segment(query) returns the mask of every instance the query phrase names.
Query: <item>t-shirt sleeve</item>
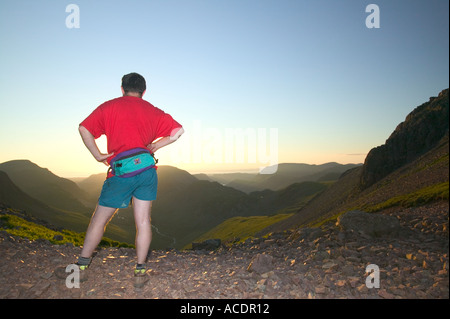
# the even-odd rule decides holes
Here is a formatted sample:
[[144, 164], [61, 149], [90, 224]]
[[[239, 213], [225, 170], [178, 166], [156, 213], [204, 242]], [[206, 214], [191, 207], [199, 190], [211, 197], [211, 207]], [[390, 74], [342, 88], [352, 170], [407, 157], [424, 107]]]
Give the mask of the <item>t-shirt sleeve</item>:
[[172, 118], [172, 116], [166, 113], [163, 113], [160, 118], [158, 122], [156, 133], [156, 139], [161, 137], [165, 137], [173, 135], [178, 129], [182, 127], [182, 125], [180, 124]]
[[80, 123], [80, 125], [84, 127], [93, 135], [95, 139], [99, 138], [102, 134], [105, 134], [104, 118], [103, 117], [101, 106], [100, 106], [94, 110], [85, 120]]

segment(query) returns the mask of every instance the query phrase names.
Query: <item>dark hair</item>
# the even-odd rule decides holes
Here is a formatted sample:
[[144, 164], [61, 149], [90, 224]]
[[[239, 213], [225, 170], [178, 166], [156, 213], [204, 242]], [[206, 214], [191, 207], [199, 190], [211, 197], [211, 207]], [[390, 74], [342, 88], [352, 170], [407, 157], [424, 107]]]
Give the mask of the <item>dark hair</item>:
[[137, 73], [129, 73], [131, 74], [127, 74], [122, 77], [122, 87], [123, 89], [126, 94], [129, 92], [138, 93], [142, 95], [146, 89], [146, 82], [144, 78], [144, 77]]

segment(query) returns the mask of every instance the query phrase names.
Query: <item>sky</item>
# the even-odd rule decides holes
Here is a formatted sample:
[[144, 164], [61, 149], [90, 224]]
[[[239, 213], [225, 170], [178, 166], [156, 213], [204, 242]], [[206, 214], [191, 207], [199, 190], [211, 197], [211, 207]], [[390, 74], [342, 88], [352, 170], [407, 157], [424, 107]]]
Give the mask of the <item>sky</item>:
[[[83, 144], [77, 126], [101, 103], [120, 96], [121, 77], [135, 71], [146, 77], [147, 89], [144, 99], [173, 116], [186, 131], [179, 141], [156, 152], [160, 165], [172, 165], [193, 173], [206, 172], [257, 171], [262, 168], [280, 163], [362, 163], [370, 149], [383, 144], [396, 127], [416, 107], [449, 86], [449, 2], [445, 0], [326, 0], [132, 0], [128, 1], [80, 0], [0, 0], [0, 163], [16, 159], [28, 159], [62, 177], [81, 177], [106, 171], [107, 167], [95, 161]], [[106, 153], [106, 138], [98, 139], [99, 148]], [[365, 10], [369, 4], [376, 4], [378, 10]]]

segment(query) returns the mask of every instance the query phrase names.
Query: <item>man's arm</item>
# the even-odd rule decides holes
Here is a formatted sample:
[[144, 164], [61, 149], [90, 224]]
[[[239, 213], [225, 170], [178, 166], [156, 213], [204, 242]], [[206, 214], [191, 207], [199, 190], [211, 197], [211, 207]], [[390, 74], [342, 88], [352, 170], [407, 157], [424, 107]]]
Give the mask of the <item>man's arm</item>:
[[109, 154], [105, 154], [101, 153], [95, 141], [94, 137], [84, 126], [80, 125], [79, 127], [79, 131], [83, 141], [85, 145], [91, 153], [95, 159], [99, 162], [103, 162], [105, 165], [109, 166], [108, 162], [107, 164], [107, 159], [113, 155], [115, 154], [113, 153]]
[[164, 137], [155, 142], [148, 145], [147, 146], [148, 149], [153, 153], [157, 151], [157, 150], [174, 142], [184, 133], [184, 129], [182, 127], [173, 131], [171, 136]]

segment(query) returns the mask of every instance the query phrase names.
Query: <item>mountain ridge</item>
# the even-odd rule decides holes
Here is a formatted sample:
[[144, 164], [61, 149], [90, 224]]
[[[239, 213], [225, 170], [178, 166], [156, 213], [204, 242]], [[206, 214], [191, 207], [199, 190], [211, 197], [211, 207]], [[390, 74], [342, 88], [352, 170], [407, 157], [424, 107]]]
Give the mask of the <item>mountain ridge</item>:
[[[317, 181], [336, 180], [344, 171], [363, 164], [342, 164], [335, 162], [327, 162], [329, 163], [317, 164], [295, 163], [281, 163], [277, 165], [276, 173], [270, 174], [231, 173], [215, 174], [205, 174], [208, 176], [199, 177], [203, 179], [214, 180], [226, 186], [232, 187], [247, 193], [255, 191], [261, 191], [267, 189], [275, 191], [280, 190], [294, 183], [306, 181]], [[272, 166], [266, 169], [273, 171]]]
[[78, 231], [85, 231], [84, 225], [90, 221], [86, 216], [76, 213], [58, 210], [58, 209], [51, 207], [45, 203], [30, 196], [13, 183], [13, 181], [9, 178], [8, 174], [3, 171], [0, 171], [0, 203], [6, 204], [8, 206], [26, 211], [28, 215], [30, 215], [45, 221], [48, 223], [57, 227], [63, 227], [67, 225], [67, 221], [70, 221], [73, 230]]
[[[82, 199], [86, 198], [87, 194], [80, 189], [76, 183], [67, 179], [58, 176], [53, 173], [47, 168], [43, 168], [28, 160], [12, 160], [0, 164], [0, 170], [6, 172], [13, 183], [30, 196], [51, 206], [60, 210], [75, 211], [86, 213], [90, 212], [91, 210]], [[46, 187], [41, 187], [44, 183]]]

